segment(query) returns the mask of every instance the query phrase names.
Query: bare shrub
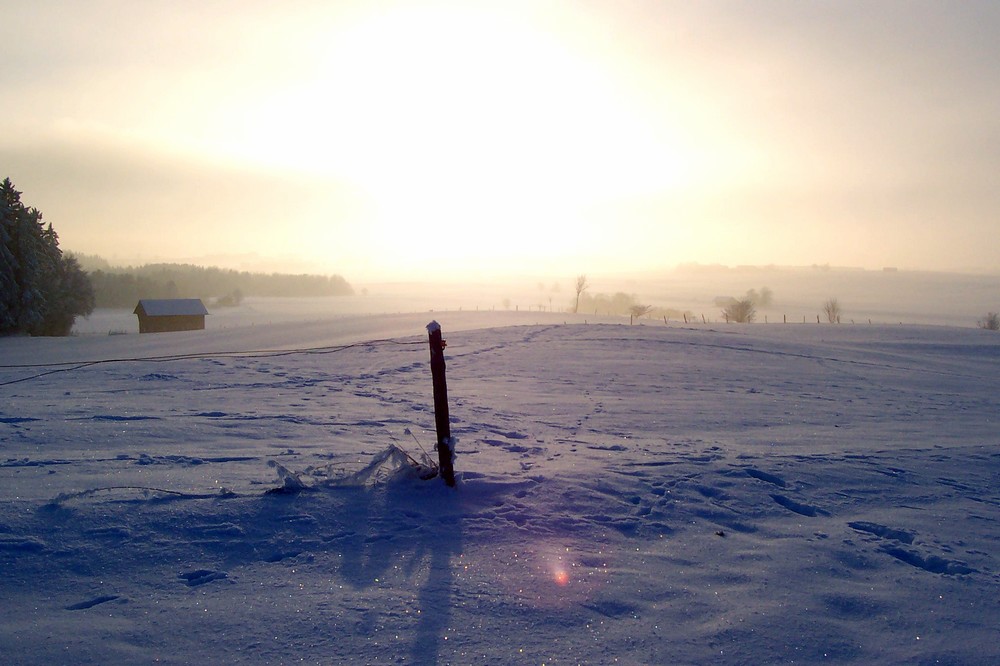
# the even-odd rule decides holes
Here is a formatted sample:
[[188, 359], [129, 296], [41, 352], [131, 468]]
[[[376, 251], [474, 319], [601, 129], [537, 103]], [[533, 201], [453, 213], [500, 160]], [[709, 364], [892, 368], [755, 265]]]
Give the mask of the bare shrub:
[[579, 275], [576, 280], [575, 291], [576, 295], [573, 312], [578, 314], [581, 295], [589, 288], [589, 284], [586, 275]]
[[842, 312], [841, 306], [836, 298], [831, 298], [824, 303], [823, 307], [823, 311], [825, 314], [829, 323], [839, 323]]
[[978, 327], [987, 330], [997, 331], [1000, 330], [1000, 314], [992, 312], [988, 313], [984, 319], [978, 322]]
[[734, 300], [724, 309], [722, 313], [728, 323], [752, 323], [756, 317], [756, 310], [753, 302], [750, 298], [745, 298], [740, 300]]
[[649, 305], [636, 304], [630, 307], [630, 315], [636, 319], [639, 319], [650, 314], [653, 308]]

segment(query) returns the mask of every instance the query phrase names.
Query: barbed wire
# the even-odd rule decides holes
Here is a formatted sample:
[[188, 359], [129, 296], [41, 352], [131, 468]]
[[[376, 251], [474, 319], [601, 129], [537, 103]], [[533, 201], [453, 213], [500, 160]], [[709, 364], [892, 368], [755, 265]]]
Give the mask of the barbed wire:
[[61, 372], [70, 372], [101, 364], [134, 363], [160, 363], [213, 358], [273, 358], [294, 355], [319, 355], [336, 353], [354, 348], [385, 346], [389, 345], [406, 346], [427, 345], [422, 341], [406, 341], [388, 338], [337, 345], [289, 349], [237, 350], [210, 352], [201, 352], [141, 357], [127, 357], [81, 361], [71, 361], [29, 364], [10, 364], [0, 365], [0, 370], [35, 369], [52, 368], [43, 372], [21, 378], [0, 382], [0, 387], [30, 381]]

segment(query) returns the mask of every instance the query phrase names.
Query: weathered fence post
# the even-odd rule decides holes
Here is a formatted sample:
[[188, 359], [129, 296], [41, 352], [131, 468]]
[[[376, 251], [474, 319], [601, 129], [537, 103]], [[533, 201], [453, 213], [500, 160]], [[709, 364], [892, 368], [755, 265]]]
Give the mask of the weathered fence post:
[[447, 485], [451, 487], [455, 487], [455, 481], [453, 463], [454, 452], [450, 428], [444, 350], [446, 343], [442, 340], [441, 327], [436, 321], [432, 321], [427, 326], [429, 336], [430, 360], [432, 375], [434, 407], [437, 441], [436, 447], [439, 454], [439, 464], [441, 476]]

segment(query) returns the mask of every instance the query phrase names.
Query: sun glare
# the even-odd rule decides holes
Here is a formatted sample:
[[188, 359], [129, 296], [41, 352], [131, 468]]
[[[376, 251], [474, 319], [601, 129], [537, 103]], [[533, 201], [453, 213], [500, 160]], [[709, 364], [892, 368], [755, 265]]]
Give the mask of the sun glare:
[[591, 213], [606, 202], [682, 183], [684, 171], [683, 155], [662, 145], [661, 136], [632, 111], [605, 64], [576, 50], [522, 8], [517, 13], [471, 5], [403, 7], [362, 14], [332, 33], [315, 35], [315, 61], [286, 84], [233, 116], [243, 119], [229, 129], [230, 148], [259, 163], [344, 181], [369, 200], [368, 215], [357, 222], [365, 248], [377, 247], [379, 261], [394, 266], [423, 260], [462, 257], [472, 263], [555, 261], [601, 245], [604, 221]]

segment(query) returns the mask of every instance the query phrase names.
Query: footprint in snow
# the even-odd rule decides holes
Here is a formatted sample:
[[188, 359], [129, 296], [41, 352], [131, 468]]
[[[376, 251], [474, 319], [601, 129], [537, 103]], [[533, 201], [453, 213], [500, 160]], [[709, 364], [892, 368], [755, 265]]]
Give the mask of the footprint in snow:
[[957, 575], [975, 573], [976, 570], [960, 562], [931, 555], [925, 557], [916, 552], [895, 546], [884, 545], [880, 550], [907, 564], [931, 573], [950, 575]]
[[481, 441], [488, 445], [501, 448], [506, 451], [511, 453], [534, 454], [539, 454], [543, 452], [542, 447], [531, 447], [495, 439], [485, 438]]
[[893, 540], [912, 545], [915, 535], [914, 533], [904, 530], [891, 528], [880, 524], [863, 521], [848, 522], [848, 526], [857, 531], [867, 533], [879, 537]]
[[582, 604], [583, 607], [609, 618], [618, 619], [632, 615], [636, 612], [636, 608], [626, 603], [615, 600], [600, 600], [590, 603]]
[[752, 468], [746, 468], [745, 473], [753, 478], [784, 488], [787, 487], [787, 483], [781, 478], [775, 475]]
[[790, 511], [808, 517], [815, 517], [821, 515], [828, 516], [829, 513], [817, 507], [811, 505], [798, 502], [782, 495], [770, 495], [777, 504]]
[[911, 532], [865, 521], [856, 521], [847, 523], [852, 529], [894, 542], [895, 544], [882, 544], [879, 549], [883, 552], [907, 564], [930, 573], [948, 575], [975, 574], [977, 570], [957, 561], [948, 559], [933, 555], [924, 556], [914, 550], [903, 548], [900, 544], [912, 545], [916, 535]]
[[268, 563], [274, 563], [281, 562], [282, 560], [294, 558], [300, 555], [302, 551], [300, 550], [291, 550], [283, 551], [279, 550], [272, 553], [263, 559]]
[[35, 537], [27, 536], [0, 536], [0, 552], [17, 553], [36, 553], [45, 550], [46, 546], [45, 542]]
[[195, 534], [218, 537], [243, 537], [245, 534], [244, 530], [239, 526], [229, 522], [222, 522], [224, 523], [213, 524], [195, 525], [190, 528], [191, 532]]
[[184, 580], [186, 585], [193, 587], [202, 585], [212, 581], [224, 579], [229, 576], [226, 572], [203, 569], [200, 569], [178, 574], [178, 578]]
[[74, 611], [81, 610], [85, 610], [101, 604], [116, 600], [120, 598], [120, 595], [103, 595], [91, 599], [74, 604], [65, 607], [66, 610]]

